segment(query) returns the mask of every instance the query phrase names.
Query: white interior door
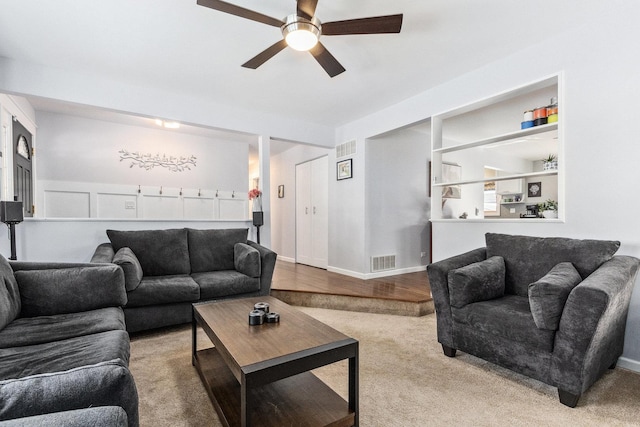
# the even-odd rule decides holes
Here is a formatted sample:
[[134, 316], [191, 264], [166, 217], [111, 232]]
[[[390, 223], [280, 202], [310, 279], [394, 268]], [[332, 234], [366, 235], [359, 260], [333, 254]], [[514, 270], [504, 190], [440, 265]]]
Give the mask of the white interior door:
[[296, 166], [296, 262], [310, 265], [312, 264], [311, 243], [311, 215], [310, 211], [311, 205], [311, 164], [308, 162]]
[[311, 228], [312, 250], [312, 265], [317, 267], [326, 269], [328, 265], [328, 157], [323, 157], [311, 162], [311, 180], [312, 184], [311, 197], [311, 211], [312, 221]]
[[326, 269], [328, 265], [328, 160], [326, 156], [313, 161], [304, 163], [296, 166], [296, 262]]

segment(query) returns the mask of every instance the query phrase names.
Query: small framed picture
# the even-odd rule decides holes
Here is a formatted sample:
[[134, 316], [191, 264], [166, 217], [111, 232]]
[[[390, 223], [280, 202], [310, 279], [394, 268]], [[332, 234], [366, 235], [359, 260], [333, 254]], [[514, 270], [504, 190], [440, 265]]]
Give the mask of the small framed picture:
[[278, 188], [278, 198], [284, 198], [284, 185], [279, 185]]
[[337, 180], [342, 180], [352, 178], [352, 159], [349, 159], [337, 162]]
[[542, 192], [541, 191], [542, 189], [541, 182], [530, 182], [532, 183], [528, 183], [528, 197], [541, 197]]

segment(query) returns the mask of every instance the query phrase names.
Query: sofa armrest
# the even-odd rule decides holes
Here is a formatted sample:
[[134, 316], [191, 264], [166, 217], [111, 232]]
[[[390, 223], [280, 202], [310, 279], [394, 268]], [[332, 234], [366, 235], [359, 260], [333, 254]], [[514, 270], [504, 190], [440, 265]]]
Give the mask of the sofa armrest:
[[111, 243], [101, 243], [96, 249], [90, 261], [92, 263], [111, 263], [115, 255], [115, 251]]
[[435, 309], [437, 314], [437, 323], [438, 341], [442, 344], [448, 347], [454, 348], [452, 330], [452, 318], [448, 282], [448, 275], [449, 271], [482, 261], [486, 259], [486, 248], [480, 248], [443, 260], [433, 263], [427, 266], [430, 287], [434, 302]]
[[259, 295], [269, 295], [271, 286], [272, 278], [275, 267], [277, 256], [277, 254], [269, 249], [252, 241], [247, 241], [248, 245], [256, 249], [260, 252], [261, 262], [260, 290]]
[[[28, 268], [23, 264], [15, 273], [20, 293], [22, 305], [21, 316], [30, 317], [85, 311], [108, 307], [115, 307], [124, 306], [127, 301], [124, 279], [124, 274], [121, 268], [115, 265], [90, 264], [81, 266], [67, 266], [67, 264], [43, 263], [34, 263], [33, 268]], [[56, 265], [66, 267], [56, 268], [38, 268], [45, 266], [52, 267]]]
[[551, 370], [551, 379], [558, 388], [579, 396], [609, 367], [615, 364], [623, 350], [625, 329], [630, 300], [640, 263], [639, 259], [627, 256], [615, 256], [601, 266], [572, 290], [565, 305], [556, 335]]

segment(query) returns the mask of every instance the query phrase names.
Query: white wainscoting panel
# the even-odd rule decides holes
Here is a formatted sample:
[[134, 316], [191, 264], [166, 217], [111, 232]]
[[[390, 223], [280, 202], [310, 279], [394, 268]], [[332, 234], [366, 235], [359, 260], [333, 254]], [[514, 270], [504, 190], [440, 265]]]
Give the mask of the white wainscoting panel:
[[142, 211], [144, 219], [182, 219], [183, 213], [182, 204], [180, 198], [176, 196], [144, 195], [143, 196], [143, 204]]
[[183, 197], [183, 205], [184, 213], [183, 215], [184, 219], [190, 219], [207, 220], [216, 219], [214, 213], [214, 204], [215, 200], [214, 198], [198, 197]]
[[246, 218], [248, 214], [247, 211], [248, 209], [246, 200], [235, 198], [218, 198], [218, 206], [219, 212], [218, 219], [227, 220], [236, 220]]
[[97, 193], [97, 218], [103, 218], [126, 219], [135, 219], [138, 215], [137, 196], [132, 194]]
[[90, 218], [90, 192], [60, 191], [45, 191], [44, 198], [45, 202], [44, 215], [50, 218]]
[[155, 186], [119, 185], [99, 183], [55, 181], [41, 180], [38, 185], [36, 212], [41, 212], [39, 218], [92, 218], [124, 220], [134, 219], [171, 220], [222, 220], [245, 221], [250, 219], [249, 206], [246, 193], [233, 190], [201, 189]]

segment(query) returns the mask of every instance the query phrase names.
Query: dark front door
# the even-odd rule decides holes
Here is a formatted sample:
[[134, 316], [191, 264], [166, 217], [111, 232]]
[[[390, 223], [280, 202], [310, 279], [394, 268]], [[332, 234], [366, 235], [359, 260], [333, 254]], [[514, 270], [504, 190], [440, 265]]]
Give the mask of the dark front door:
[[23, 202], [24, 217], [32, 217], [34, 208], [33, 201], [32, 162], [32, 136], [21, 123], [14, 119], [13, 126], [13, 137], [14, 181], [14, 194], [18, 200]]

